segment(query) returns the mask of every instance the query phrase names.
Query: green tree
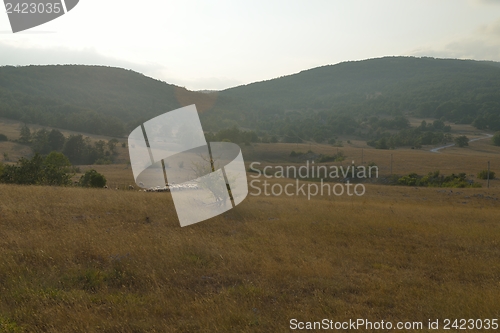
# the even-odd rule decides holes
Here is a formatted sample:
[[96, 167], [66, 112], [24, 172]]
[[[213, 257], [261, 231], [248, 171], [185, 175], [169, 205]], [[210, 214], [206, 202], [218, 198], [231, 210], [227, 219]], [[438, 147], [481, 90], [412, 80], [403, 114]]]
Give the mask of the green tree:
[[6, 135], [2, 134], [0, 134], [0, 141], [8, 141], [8, 139]]
[[51, 150], [48, 139], [49, 133], [46, 129], [41, 129], [37, 131], [36, 131], [31, 135], [32, 147], [34, 151], [42, 154], [46, 154], [50, 152]]
[[53, 151], [45, 158], [44, 164], [48, 166], [53, 166], [57, 168], [63, 169], [68, 171], [71, 164], [69, 160], [64, 154], [59, 152]]
[[108, 148], [111, 153], [112, 154], [116, 154], [115, 147], [116, 149], [116, 145], [118, 142], [118, 140], [114, 138], [110, 140], [109, 140], [107, 144], [108, 146]]
[[36, 152], [32, 159], [28, 159], [22, 158], [14, 165], [5, 165], [4, 170], [0, 178], [0, 182], [6, 183], [10, 183], [26, 185], [32, 185], [39, 184], [43, 183], [43, 157]]
[[31, 142], [31, 131], [27, 125], [26, 124], [21, 128], [19, 142], [22, 143], [27, 144]]
[[82, 164], [85, 162], [86, 144], [84, 140], [82, 135], [71, 135], [66, 142], [63, 149], [63, 154], [68, 157], [68, 158], [72, 164]]
[[496, 146], [500, 146], [500, 132], [496, 132], [492, 139], [493, 144]]
[[48, 135], [48, 143], [51, 149], [51, 150], [58, 151], [62, 150], [64, 146], [64, 144], [66, 140], [64, 136], [59, 130], [53, 129], [52, 129]]
[[79, 186], [86, 187], [101, 188], [105, 186], [107, 182], [105, 177], [104, 176], [93, 169], [87, 171], [84, 175], [82, 175], [79, 181]]
[[387, 149], [389, 148], [387, 144], [387, 141], [385, 137], [383, 137], [383, 138], [379, 140], [376, 144], [376, 149]]
[[454, 139], [454, 143], [455, 142], [457, 146], [462, 147], [468, 146], [469, 140], [466, 136], [462, 135], [464, 136], [460, 136]]

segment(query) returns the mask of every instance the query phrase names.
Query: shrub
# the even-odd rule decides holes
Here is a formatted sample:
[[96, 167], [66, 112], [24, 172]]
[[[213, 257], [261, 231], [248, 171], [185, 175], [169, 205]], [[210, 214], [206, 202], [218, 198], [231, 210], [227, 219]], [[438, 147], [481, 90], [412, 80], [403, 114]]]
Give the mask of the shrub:
[[397, 182], [399, 185], [412, 186], [439, 187], [463, 188], [476, 187], [481, 187], [481, 185], [468, 180], [465, 173], [453, 174], [449, 176], [444, 176], [438, 171], [428, 173], [426, 176], [420, 176], [415, 173], [412, 173], [406, 176], [399, 178]]
[[[488, 179], [488, 170], [483, 170], [479, 172], [477, 177], [480, 179]], [[489, 179], [494, 179], [495, 177], [495, 172], [491, 171], [489, 171]]]
[[90, 169], [92, 170], [88, 170], [83, 176], [82, 175], [79, 181], [79, 186], [86, 187], [101, 188], [105, 186], [107, 181], [105, 177], [94, 169]]
[[69, 160], [64, 154], [59, 152], [53, 151], [45, 158], [44, 164], [47, 166], [52, 166], [56, 168], [62, 169], [65, 172], [69, 172], [71, 165], [70, 161]]
[[458, 137], [454, 140], [457, 146], [462, 147], [468, 146], [469, 140], [466, 136], [463, 135]]
[[107, 165], [112, 164], [112, 161], [108, 158], [101, 158], [97, 159], [94, 163], [94, 164], [99, 165]]
[[8, 139], [6, 135], [2, 134], [0, 134], [0, 141], [8, 141]]
[[71, 181], [71, 177], [67, 172], [66, 167], [57, 165], [50, 163], [46, 163], [46, 160], [40, 155], [37, 152], [32, 159], [21, 158], [15, 165], [5, 165], [3, 171], [0, 176], [0, 182], [7, 183], [27, 185], [55, 185], [60, 186], [65, 185], [69, 185]]
[[492, 137], [492, 141], [495, 146], [500, 146], [500, 132], [496, 132], [494, 136]]

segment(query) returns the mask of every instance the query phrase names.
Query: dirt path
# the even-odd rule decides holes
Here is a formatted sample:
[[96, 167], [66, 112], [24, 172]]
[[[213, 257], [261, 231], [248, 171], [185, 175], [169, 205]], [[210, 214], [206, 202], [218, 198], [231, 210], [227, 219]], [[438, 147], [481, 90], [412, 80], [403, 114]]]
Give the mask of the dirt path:
[[[430, 152], [437, 153], [439, 153], [439, 149], [440, 150], [454, 146], [456, 145], [454, 144], [450, 144], [448, 145], [447, 145], [431, 149]], [[472, 142], [476, 141], [493, 137], [493, 135], [489, 134], [484, 134], [487, 136], [483, 137], [477, 138], [469, 140], [469, 143]]]

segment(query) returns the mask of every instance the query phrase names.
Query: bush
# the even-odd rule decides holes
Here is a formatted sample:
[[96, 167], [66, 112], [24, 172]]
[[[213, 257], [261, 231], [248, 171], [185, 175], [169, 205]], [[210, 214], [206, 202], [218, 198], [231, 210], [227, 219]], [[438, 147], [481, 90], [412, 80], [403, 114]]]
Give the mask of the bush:
[[492, 141], [495, 146], [500, 146], [500, 132], [496, 132], [494, 136], [492, 137]]
[[[483, 170], [479, 172], [477, 177], [484, 180], [488, 179], [488, 170]], [[491, 171], [489, 173], [489, 179], [494, 179], [495, 177], [495, 172]]]
[[6, 135], [2, 134], [0, 134], [0, 141], [8, 141], [8, 139]]
[[94, 163], [94, 164], [99, 165], [108, 165], [112, 164], [112, 161], [108, 158], [101, 158], [97, 159]]
[[467, 179], [465, 173], [453, 174], [449, 176], [444, 176], [438, 171], [428, 173], [426, 176], [420, 176], [415, 173], [412, 173], [406, 176], [401, 177], [397, 181], [398, 185], [412, 186], [439, 187], [464, 188], [477, 187], [481, 187], [480, 184], [475, 183]]
[[47, 166], [52, 166], [56, 168], [62, 169], [65, 172], [70, 172], [70, 170], [71, 164], [69, 160], [63, 153], [58, 153], [60, 152], [52, 151], [45, 159], [44, 164]]
[[90, 169], [92, 170], [88, 170], [83, 176], [82, 175], [79, 181], [79, 186], [86, 187], [101, 188], [105, 186], [107, 181], [105, 177], [94, 169]]
[[346, 156], [342, 153], [344, 152], [340, 152], [332, 156], [328, 155], [322, 155], [319, 160], [319, 163], [332, 162], [339, 162], [344, 161]]
[[69, 185], [71, 181], [71, 177], [67, 172], [67, 167], [54, 164], [49, 161], [49, 163], [40, 155], [37, 152], [32, 159], [21, 158], [15, 165], [6, 165], [3, 167], [3, 171], [0, 175], [0, 182], [6, 183], [28, 185], [54, 185], [58, 186]]
[[460, 136], [456, 138], [454, 140], [457, 146], [462, 147], [468, 146], [469, 140], [466, 136]]

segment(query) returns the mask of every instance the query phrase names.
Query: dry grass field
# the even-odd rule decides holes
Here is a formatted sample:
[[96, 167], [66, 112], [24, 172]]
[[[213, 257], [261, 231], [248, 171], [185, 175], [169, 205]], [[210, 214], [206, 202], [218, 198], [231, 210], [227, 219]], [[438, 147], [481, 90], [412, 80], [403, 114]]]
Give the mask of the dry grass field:
[[[431, 332], [426, 327], [428, 320], [440, 320], [442, 332], [443, 319], [500, 319], [500, 181], [494, 179], [488, 188], [461, 189], [420, 188], [367, 184], [364, 196], [317, 196], [309, 200], [303, 196], [254, 196], [255, 190], [236, 208], [204, 222], [180, 228], [170, 193], [152, 193], [124, 190], [129, 184], [134, 184], [130, 165], [80, 166], [82, 172], [93, 167], [106, 176], [111, 189], [0, 185], [0, 332], [290, 332], [290, 319], [305, 321], [366, 319], [376, 322], [423, 322], [424, 329], [407, 331]], [[490, 161], [493, 169], [500, 176], [500, 147], [492, 146], [490, 140], [475, 141], [467, 148], [448, 148], [438, 153], [429, 152], [430, 146], [423, 149], [374, 150], [357, 140], [342, 147], [308, 144], [258, 144], [242, 147], [245, 162], [260, 161], [262, 165], [288, 165], [291, 150], [334, 155], [339, 148], [348, 158], [337, 165], [361, 164], [362, 148], [364, 163], [374, 162], [379, 166], [381, 178], [390, 176], [390, 159], [393, 154], [393, 174], [424, 173], [439, 170], [444, 174], [463, 172], [475, 175]], [[285, 185], [292, 180], [268, 179], [273, 184]], [[119, 155], [126, 160], [126, 148]], [[17, 145], [11, 141], [1, 145]]]
[[189, 227], [179, 228], [170, 194], [94, 189], [8, 186], [0, 184], [0, 328], [6, 332], [289, 332], [289, 319], [311, 321], [326, 318], [341, 321], [364, 318], [374, 321], [424, 321], [449, 318], [498, 318], [500, 314], [500, 237], [498, 189], [466, 189], [451, 193], [429, 188], [410, 188], [367, 185], [367, 194], [362, 197], [318, 197], [309, 201], [303, 197], [250, 196], [236, 208], [222, 215]]

